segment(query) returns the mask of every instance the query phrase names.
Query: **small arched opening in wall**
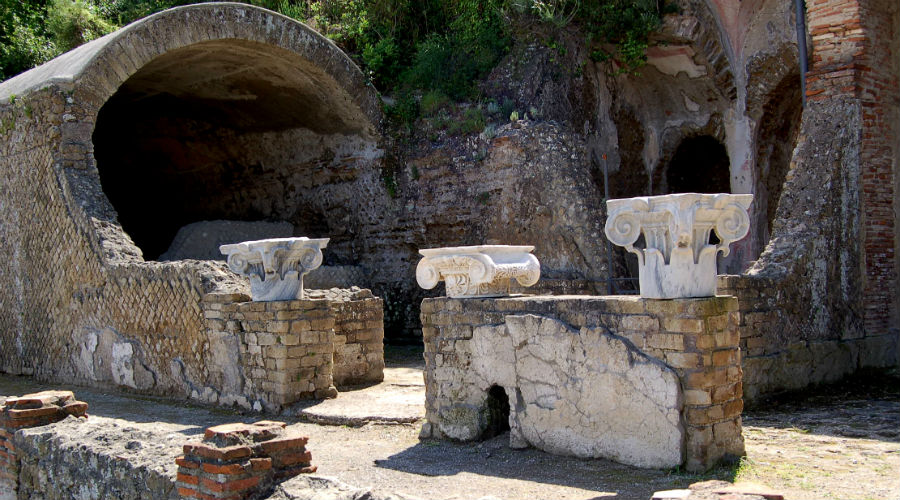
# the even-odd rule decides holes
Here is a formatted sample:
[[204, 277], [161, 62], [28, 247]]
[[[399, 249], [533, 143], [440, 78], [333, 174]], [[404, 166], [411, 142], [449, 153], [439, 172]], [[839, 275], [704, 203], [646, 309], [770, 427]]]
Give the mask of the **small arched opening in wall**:
[[492, 385], [488, 391], [485, 404], [486, 406], [486, 426], [480, 437], [483, 440], [490, 439], [510, 430], [509, 420], [511, 408], [509, 403], [509, 399], [505, 389], [497, 385]]
[[754, 259], [761, 253], [769, 239], [774, 221], [776, 210], [789, 169], [793, 151], [796, 146], [800, 129], [802, 109], [802, 98], [800, 90], [800, 78], [798, 74], [792, 74], [785, 77], [770, 93], [759, 122], [756, 144], [756, 193], [753, 210], [758, 214], [755, 225], [757, 248], [753, 249]]
[[659, 176], [664, 180], [661, 186], [662, 194], [690, 192], [705, 193], [727, 193], [731, 191], [730, 180], [730, 161], [725, 147], [717, 138], [707, 135], [687, 137], [679, 144], [670, 160]]
[[[237, 229], [238, 233], [284, 236], [335, 237], [325, 210], [326, 203], [314, 190], [324, 184], [345, 182], [372, 146], [363, 129], [359, 111], [346, 106], [333, 95], [343, 92], [317, 65], [279, 47], [249, 41], [232, 39], [208, 41], [173, 50], [156, 58], [129, 77], [99, 111], [93, 137], [95, 155], [103, 189], [118, 213], [120, 224], [142, 250], [146, 260], [155, 260], [167, 252], [180, 228], [201, 221], [242, 221], [244, 225], [209, 225], [198, 228], [200, 240], [205, 232]], [[185, 249], [172, 258], [197, 258], [211, 249]], [[341, 247], [340, 235], [331, 247]], [[247, 228], [253, 222], [270, 222]], [[214, 244], [217, 237], [206, 235]]]

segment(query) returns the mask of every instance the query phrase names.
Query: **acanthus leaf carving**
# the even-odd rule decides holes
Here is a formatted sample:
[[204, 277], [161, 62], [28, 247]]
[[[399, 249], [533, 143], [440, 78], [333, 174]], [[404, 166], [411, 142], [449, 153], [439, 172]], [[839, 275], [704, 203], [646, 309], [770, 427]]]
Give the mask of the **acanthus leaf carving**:
[[320, 266], [323, 258], [322, 249], [328, 244], [329, 238], [315, 239], [301, 237], [297, 238], [278, 238], [250, 241], [220, 246], [220, 251], [227, 256], [227, 264], [233, 272], [250, 277], [251, 295], [254, 301], [292, 300], [302, 298], [303, 292], [302, 279], [304, 275]]
[[[716, 256], [720, 251], [726, 256], [729, 252], [729, 245], [745, 236], [749, 230], [748, 210], [753, 198], [752, 194], [712, 194], [683, 193], [670, 195], [607, 200], [608, 215], [605, 232], [610, 241], [638, 256], [641, 295], [650, 298], [675, 298], [713, 296], [716, 292]], [[709, 244], [710, 235], [714, 230], [720, 241], [717, 245]], [[644, 238], [644, 248], [634, 248], [641, 234]]]

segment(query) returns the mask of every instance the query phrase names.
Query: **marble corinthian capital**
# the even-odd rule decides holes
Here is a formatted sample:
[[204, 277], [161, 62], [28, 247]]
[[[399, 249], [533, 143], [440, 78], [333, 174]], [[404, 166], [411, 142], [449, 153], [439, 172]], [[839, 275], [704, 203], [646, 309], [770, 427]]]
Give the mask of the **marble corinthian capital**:
[[510, 279], [516, 279], [520, 285], [528, 287], [534, 285], [540, 279], [540, 264], [536, 257], [530, 253], [534, 246], [484, 245], [419, 250], [424, 257], [417, 266], [416, 273], [417, 282], [423, 288], [432, 290], [441, 280], [445, 281], [447, 297], [455, 298], [492, 297], [509, 296]]
[[303, 297], [303, 275], [320, 266], [323, 258], [322, 249], [328, 244], [329, 238], [315, 239], [300, 237], [296, 238], [276, 238], [244, 242], [220, 246], [220, 251], [227, 256], [227, 264], [232, 271], [249, 277], [251, 285], [251, 296], [253, 301], [274, 301], [299, 299]]
[[[714, 296], [716, 292], [716, 257], [719, 252], [728, 256], [730, 244], [744, 237], [749, 231], [748, 210], [753, 198], [753, 194], [710, 194], [685, 193], [659, 196], [607, 200], [608, 216], [604, 232], [610, 241], [625, 248], [638, 257], [641, 296], [649, 298], [681, 298]], [[710, 235], [714, 231], [719, 241], [710, 245]], [[644, 236], [642, 248], [635, 248], [640, 236]]]

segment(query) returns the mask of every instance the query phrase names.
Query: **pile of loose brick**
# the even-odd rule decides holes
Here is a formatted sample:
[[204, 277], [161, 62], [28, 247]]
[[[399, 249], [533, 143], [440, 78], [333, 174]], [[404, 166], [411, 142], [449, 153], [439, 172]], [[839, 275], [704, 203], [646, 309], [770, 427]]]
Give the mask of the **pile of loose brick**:
[[305, 447], [309, 438], [285, 430], [286, 424], [272, 421], [262, 421], [252, 424], [234, 423], [207, 428], [202, 442], [191, 442], [184, 445], [184, 455], [177, 458], [177, 489], [182, 497], [209, 500], [238, 500], [248, 498], [268, 489], [275, 483], [303, 473], [315, 472], [316, 467], [311, 465], [311, 454]]

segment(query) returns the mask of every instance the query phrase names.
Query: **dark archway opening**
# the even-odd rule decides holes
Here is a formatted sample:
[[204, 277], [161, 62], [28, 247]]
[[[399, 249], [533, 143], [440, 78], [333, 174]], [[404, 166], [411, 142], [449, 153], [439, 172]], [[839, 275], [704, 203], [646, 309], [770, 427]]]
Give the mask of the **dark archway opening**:
[[730, 161], [724, 145], [712, 136], [698, 136], [685, 139], [680, 143], [666, 169], [666, 175], [667, 193], [673, 193], [694, 192], [699, 193], [731, 193], [730, 178]]
[[486, 426], [481, 436], [481, 439], [490, 439], [510, 430], [509, 420], [510, 414], [510, 406], [507, 394], [503, 387], [494, 384], [488, 391], [486, 402]]
[[756, 231], [758, 246], [755, 250], [757, 256], [768, 242], [783, 188], [799, 133], [802, 113], [802, 98], [800, 90], [800, 76], [795, 74], [784, 78], [772, 92], [765, 106], [759, 124], [756, 161], [758, 175], [754, 210], [761, 215], [757, 218]]
[[99, 112], [93, 136], [95, 155], [103, 189], [118, 214], [120, 224], [143, 252], [145, 260], [154, 260], [167, 250], [178, 230], [189, 223], [208, 220], [286, 222], [293, 226], [293, 235], [332, 238], [329, 254], [347, 262], [352, 259], [351, 230], [345, 220], [339, 229], [331, 222], [348, 214], [330, 210], [317, 188], [352, 178], [363, 139], [368, 121], [343, 88], [316, 65], [283, 48], [248, 41], [222, 40], [200, 43], [171, 51], [153, 60], [125, 81]]

